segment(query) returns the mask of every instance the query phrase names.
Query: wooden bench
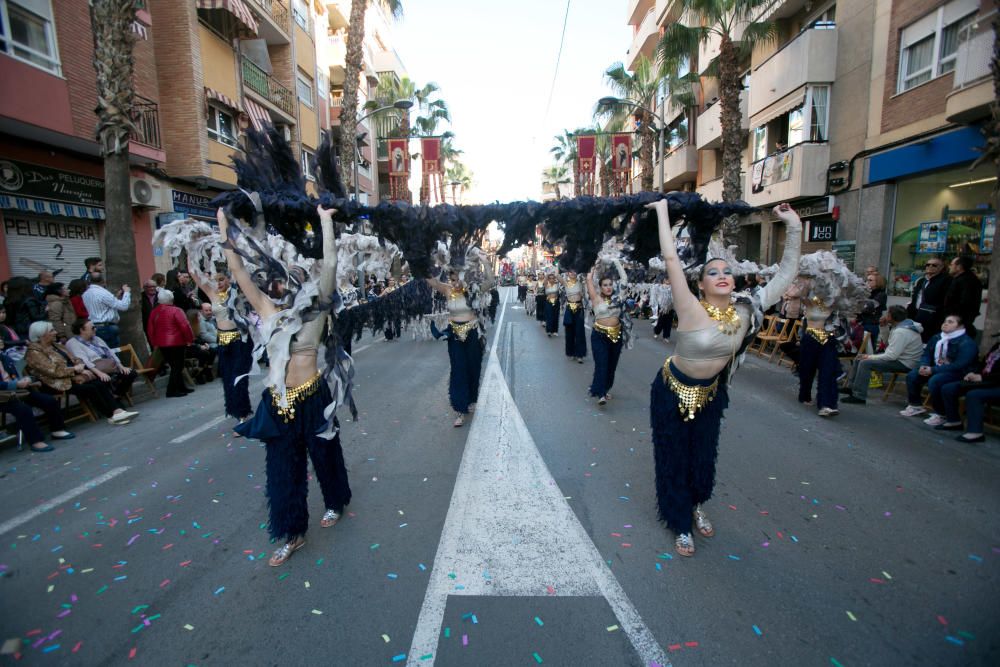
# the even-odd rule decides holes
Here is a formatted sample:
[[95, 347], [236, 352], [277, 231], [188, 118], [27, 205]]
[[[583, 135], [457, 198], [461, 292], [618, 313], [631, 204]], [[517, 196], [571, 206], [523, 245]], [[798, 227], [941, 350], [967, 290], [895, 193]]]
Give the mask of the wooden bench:
[[765, 315], [763, 321], [761, 328], [747, 349], [748, 352], [755, 352], [758, 356], [762, 356], [761, 350], [768, 336], [773, 334], [775, 327], [775, 321], [777, 317], [773, 315]]

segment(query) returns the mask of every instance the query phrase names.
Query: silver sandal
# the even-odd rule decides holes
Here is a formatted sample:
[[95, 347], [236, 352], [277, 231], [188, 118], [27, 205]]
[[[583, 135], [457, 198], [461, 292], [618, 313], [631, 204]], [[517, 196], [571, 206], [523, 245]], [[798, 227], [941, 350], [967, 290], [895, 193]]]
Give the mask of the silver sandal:
[[708, 538], [714, 536], [714, 529], [706, 514], [704, 512], [699, 505], [695, 509], [693, 515], [695, 525], [699, 533], [704, 537]]
[[321, 527], [326, 528], [334, 526], [338, 522], [341, 517], [341, 514], [331, 509], [327, 509], [323, 515], [320, 523]]
[[269, 560], [269, 565], [273, 567], [277, 567], [285, 563], [294, 552], [305, 546], [305, 540], [300, 538], [297, 543], [288, 542], [274, 552], [272, 556]]
[[675, 542], [675, 550], [682, 556], [689, 557], [694, 555], [695, 549], [693, 537], [691, 533], [682, 533], [677, 535]]

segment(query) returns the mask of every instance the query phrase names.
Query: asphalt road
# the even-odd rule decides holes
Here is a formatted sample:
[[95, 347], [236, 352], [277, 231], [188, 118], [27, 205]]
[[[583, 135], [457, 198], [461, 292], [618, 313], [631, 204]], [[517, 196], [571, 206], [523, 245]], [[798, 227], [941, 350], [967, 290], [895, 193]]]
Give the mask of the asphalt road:
[[354, 497], [345, 519], [332, 529], [319, 529], [319, 489], [311, 481], [313, 524], [304, 547], [283, 568], [269, 568], [262, 449], [256, 442], [231, 437], [218, 383], [200, 387], [187, 398], [142, 401], [141, 416], [128, 426], [83, 425], [52, 454], [0, 451], [0, 664], [74, 665], [393, 665], [644, 665], [990, 665], [1000, 663], [1000, 522], [1000, 445], [994, 436], [981, 446], [965, 446], [895, 414], [901, 401], [844, 407], [841, 416], [825, 421], [795, 401], [795, 379], [788, 371], [751, 358], [737, 376], [722, 437], [715, 497], [707, 506], [718, 535], [698, 541], [694, 559], [674, 556], [672, 535], [656, 522], [648, 418], [649, 383], [672, 346], [651, 339], [649, 323], [638, 322], [636, 347], [623, 354], [612, 402], [602, 409], [585, 395], [593, 366], [573, 364], [523, 311], [509, 304], [492, 328], [480, 404], [470, 425], [455, 430], [447, 401], [447, 354], [443, 341], [368, 341], [356, 352], [359, 423], [344, 421], [342, 436]]

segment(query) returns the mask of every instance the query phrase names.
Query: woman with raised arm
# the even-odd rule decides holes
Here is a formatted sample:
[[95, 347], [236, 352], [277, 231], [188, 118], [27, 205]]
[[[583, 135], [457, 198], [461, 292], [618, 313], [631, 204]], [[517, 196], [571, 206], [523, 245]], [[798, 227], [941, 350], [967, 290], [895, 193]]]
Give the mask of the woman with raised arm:
[[578, 364], [583, 364], [587, 353], [585, 333], [585, 317], [583, 299], [583, 286], [576, 272], [568, 269], [561, 277], [566, 297], [566, 304], [563, 319], [565, 331], [565, 353], [568, 358], [575, 360]]
[[755, 292], [734, 294], [734, 272], [726, 260], [709, 258], [701, 267], [699, 278], [700, 295], [693, 294], [689, 288], [670, 225], [667, 201], [663, 199], [649, 205], [657, 214], [661, 250], [673, 293], [673, 307], [679, 323], [673, 335], [676, 344], [674, 355], [667, 359], [653, 381], [651, 391], [651, 420], [659, 517], [676, 535], [675, 548], [681, 556], [692, 556], [695, 551], [692, 526], [704, 537], [714, 536], [714, 528], [701, 507], [711, 496], [713, 490], [721, 420], [728, 403], [727, 384], [746, 346], [759, 329], [765, 310], [778, 301], [797, 274], [801, 242], [801, 222], [795, 212], [785, 203], [775, 207], [774, 214], [786, 223], [786, 244], [778, 272], [766, 286]]
[[[269, 532], [272, 540], [285, 540], [285, 544], [275, 551], [268, 562], [272, 566], [279, 566], [304, 545], [308, 522], [307, 491], [307, 453], [312, 462], [322, 493], [326, 509], [319, 525], [331, 528], [339, 519], [351, 496], [339, 435], [339, 425], [333, 413], [336, 407], [335, 399], [320, 367], [318, 356], [324, 345], [330, 308], [336, 289], [337, 250], [332, 217], [335, 211], [318, 207], [322, 233], [323, 256], [319, 263], [318, 278], [303, 277], [297, 294], [291, 295], [287, 287], [283, 288], [281, 301], [277, 302], [258, 288], [232, 243], [238, 234], [230, 234], [228, 217], [221, 208], [217, 215], [228, 267], [244, 296], [262, 320], [262, 336], [270, 364], [268, 383], [253, 418], [236, 426], [237, 433], [264, 441], [266, 454], [266, 491], [269, 503]], [[289, 310], [289, 296], [294, 300]], [[303, 300], [309, 304], [300, 309]]]
[[212, 279], [204, 275], [189, 261], [189, 272], [198, 287], [209, 299], [217, 330], [217, 347], [219, 371], [224, 389], [225, 415], [235, 418], [241, 423], [247, 420], [253, 412], [249, 395], [249, 375], [252, 364], [253, 343], [249, 338], [249, 332], [240, 330], [233, 314], [236, 297], [228, 276], [223, 273], [216, 273]]
[[[481, 340], [481, 326], [477, 313], [474, 296], [469, 292], [469, 286], [462, 280], [458, 271], [454, 269], [449, 272], [449, 283], [433, 278], [425, 279], [429, 286], [445, 297], [449, 316], [449, 325], [442, 334], [447, 335], [450, 364], [449, 387], [449, 399], [456, 416], [453, 426], [462, 427], [471, 405], [477, 403], [485, 337]], [[479, 295], [488, 293], [492, 279], [489, 264], [477, 248], [472, 248], [469, 255], [479, 259], [483, 268], [483, 279], [479, 287]]]
[[555, 273], [551, 273], [546, 276], [544, 287], [545, 305], [544, 321], [547, 337], [558, 336], [559, 313], [560, 309], [559, 302], [560, 298], [559, 294], [560, 290], [558, 281]]
[[594, 361], [594, 372], [589, 395], [598, 398], [598, 405], [604, 405], [611, 399], [610, 390], [613, 386], [617, 367], [622, 349], [628, 342], [629, 331], [626, 320], [624, 327], [623, 322], [627, 316], [622, 303], [621, 294], [627, 286], [627, 277], [620, 261], [614, 260], [618, 275], [617, 285], [612, 273], [600, 277], [599, 283], [595, 283], [596, 266], [588, 275], [586, 282], [594, 318], [591, 340], [591, 345]]

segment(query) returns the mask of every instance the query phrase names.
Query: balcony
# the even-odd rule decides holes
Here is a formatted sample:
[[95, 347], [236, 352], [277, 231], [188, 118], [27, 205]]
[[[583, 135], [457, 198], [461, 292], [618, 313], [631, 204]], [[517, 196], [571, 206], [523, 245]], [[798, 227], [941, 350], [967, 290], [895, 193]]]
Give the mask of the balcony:
[[668, 23], [674, 22], [680, 19], [682, 9], [680, 0], [656, 0], [655, 5], [655, 13], [657, 25], [664, 25]]
[[650, 8], [646, 14], [635, 33], [631, 46], [626, 57], [626, 69], [632, 72], [639, 55], [644, 55], [648, 58], [652, 58], [659, 35], [658, 25], [655, 16], [655, 8]]
[[630, 25], [634, 25], [638, 24], [646, 13], [655, 6], [655, 0], [629, 0], [626, 23]]
[[133, 109], [133, 122], [136, 129], [130, 135], [130, 141], [157, 149], [162, 148], [158, 113], [158, 104], [136, 94]]
[[717, 202], [722, 201], [723, 185], [723, 178], [720, 177], [697, 186], [697, 191], [706, 201], [713, 202]]
[[[680, 189], [683, 184], [695, 181], [698, 168], [698, 153], [696, 148], [689, 143], [686, 143], [677, 147], [666, 155], [664, 166], [664, 186], [667, 191]], [[659, 178], [659, 165], [657, 164], [654, 170], [654, 184]]]
[[[721, 101], [717, 101], [697, 117], [696, 128], [696, 147], [700, 150], [714, 149], [721, 146], [722, 133], [721, 112]], [[749, 129], [748, 100], [749, 96], [747, 90], [743, 90], [740, 95], [741, 129], [745, 130]]]
[[267, 43], [273, 45], [290, 43], [290, 10], [283, 0], [247, 0], [247, 4], [258, 19], [258, 37]]
[[946, 117], [949, 122], [966, 123], [987, 115], [989, 106], [993, 99], [994, 93], [990, 67], [993, 48], [993, 33], [988, 22], [982, 17], [959, 35], [959, 42], [954, 72], [953, 91], [948, 95], [946, 103]]
[[806, 29], [753, 70], [748, 112], [752, 118], [809, 83], [832, 83], [836, 77], [837, 43], [837, 30], [833, 27]]
[[278, 82], [246, 57], [244, 57], [242, 64], [242, 77], [245, 88], [257, 96], [268, 106], [286, 115], [289, 122], [295, 123], [294, 105], [296, 98], [295, 93]]
[[351, 4], [350, 0], [339, 0], [329, 1], [325, 3], [327, 9], [329, 28], [333, 30], [345, 29], [349, 27]]
[[326, 52], [329, 65], [331, 85], [342, 86], [346, 78], [346, 30], [328, 31], [328, 38]]
[[[751, 164], [747, 172], [744, 188], [744, 199], [752, 206], [766, 206], [803, 197], [823, 196], [826, 191], [827, 168], [830, 163], [830, 149], [828, 143], [803, 143]], [[754, 182], [758, 183], [755, 193]]]

